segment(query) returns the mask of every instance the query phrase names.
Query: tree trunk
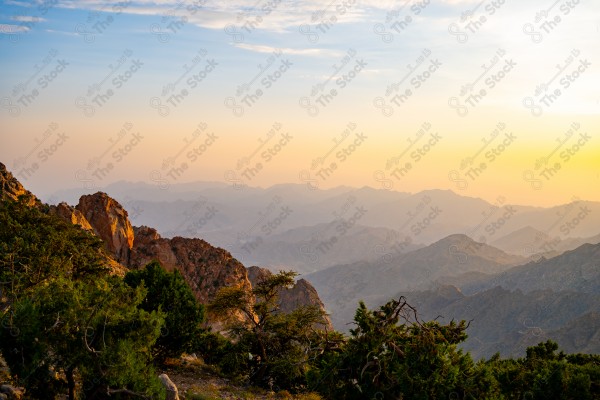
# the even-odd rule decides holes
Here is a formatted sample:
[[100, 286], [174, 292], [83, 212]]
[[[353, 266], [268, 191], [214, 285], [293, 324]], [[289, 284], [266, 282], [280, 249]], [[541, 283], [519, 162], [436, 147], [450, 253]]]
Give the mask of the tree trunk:
[[260, 350], [261, 364], [258, 371], [257, 372], [257, 381], [261, 383], [264, 377], [264, 376], [267, 369], [267, 354], [265, 345], [263, 340], [262, 333], [263, 332], [259, 332], [257, 336]]
[[74, 375], [74, 367], [69, 367], [66, 371], [66, 375], [68, 386], [68, 396], [69, 400], [75, 400], [76, 398], [76, 393]]

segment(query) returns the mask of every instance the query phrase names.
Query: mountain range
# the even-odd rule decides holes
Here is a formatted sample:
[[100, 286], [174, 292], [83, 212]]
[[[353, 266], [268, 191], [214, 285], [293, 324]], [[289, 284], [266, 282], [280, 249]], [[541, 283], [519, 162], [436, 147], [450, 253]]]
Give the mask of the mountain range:
[[[94, 232], [105, 240], [116, 260], [128, 268], [137, 268], [152, 259], [159, 259], [166, 268], [180, 270], [201, 301], [209, 300], [219, 286], [235, 284], [252, 286], [252, 280], [278, 269], [294, 269], [305, 275], [298, 282], [300, 293], [286, 295], [292, 302], [305, 301], [322, 306], [329, 312], [333, 328], [348, 332], [359, 300], [371, 307], [379, 306], [390, 299], [404, 296], [417, 308], [420, 319], [470, 320], [469, 338], [462, 346], [476, 357], [488, 357], [497, 351], [504, 355], [522, 355], [525, 348], [548, 338], [558, 341], [562, 348], [575, 352], [600, 352], [600, 243], [600, 203], [574, 199], [568, 204], [547, 208], [513, 205], [502, 197], [492, 203], [442, 190], [430, 190], [414, 194], [367, 188], [338, 187], [326, 190], [311, 190], [305, 185], [285, 184], [263, 189], [207, 182], [172, 185], [167, 187], [142, 183], [119, 182], [102, 189], [115, 197], [100, 193], [82, 197], [75, 208], [64, 203], [51, 207], [58, 215]], [[74, 204], [82, 193], [81, 189], [59, 192], [47, 199], [52, 204], [64, 199]], [[245, 269], [244, 264], [262, 266]]]
[[452, 235], [426, 247], [395, 257], [386, 263], [376, 262], [334, 266], [306, 276], [320, 294], [326, 308], [332, 315], [333, 327], [348, 332], [358, 298], [371, 307], [381, 305], [391, 298], [406, 297], [409, 303], [416, 307], [422, 320], [438, 319], [447, 322], [453, 319], [470, 321], [469, 337], [462, 347], [476, 357], [488, 358], [497, 352], [507, 356], [521, 356], [526, 348], [546, 339], [552, 339], [573, 351], [600, 353], [600, 320], [597, 315], [600, 308], [600, 244], [586, 244], [553, 258], [526, 262], [521, 256], [512, 256], [486, 244], [476, 242], [464, 235]]
[[[281, 184], [266, 188], [230, 185], [216, 182], [200, 182], [162, 186], [154, 184], [121, 181], [101, 188], [127, 208], [133, 224], [152, 226], [164, 237], [200, 237], [213, 244], [227, 249], [244, 264], [265, 266], [274, 270], [284, 265], [305, 273], [314, 272], [331, 266], [376, 259], [389, 253], [403, 253], [435, 242], [453, 234], [464, 234], [479, 242], [487, 243], [508, 253], [534, 259], [556, 256], [565, 251], [574, 249], [584, 243], [600, 242], [600, 203], [574, 199], [570, 203], [547, 208], [511, 204], [508, 199], [500, 197], [491, 203], [477, 198], [463, 196], [448, 190], [428, 190], [413, 194], [366, 187], [360, 188], [342, 187], [312, 190], [305, 184]], [[45, 200], [51, 203], [62, 201], [74, 203], [87, 191], [81, 188], [56, 192]], [[314, 249], [320, 245], [328, 251]]]

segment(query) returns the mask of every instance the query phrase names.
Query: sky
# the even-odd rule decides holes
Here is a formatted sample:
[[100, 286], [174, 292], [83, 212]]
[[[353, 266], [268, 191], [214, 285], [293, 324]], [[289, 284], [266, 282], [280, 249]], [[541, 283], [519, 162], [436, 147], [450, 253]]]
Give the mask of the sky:
[[31, 1], [9, 0], [0, 3], [0, 159], [28, 189], [42, 197], [64, 188], [101, 188], [117, 180], [144, 181], [167, 189], [175, 183], [215, 180], [240, 187], [300, 182], [309, 190], [343, 185], [412, 192], [430, 189], [449, 189], [461, 194], [491, 201], [502, 196], [508, 203], [550, 206], [578, 199], [600, 201], [600, 2], [591, 0], [504, 0], [300, 1], [254, 0], [125, 1], [121, 2], [58, 0]]

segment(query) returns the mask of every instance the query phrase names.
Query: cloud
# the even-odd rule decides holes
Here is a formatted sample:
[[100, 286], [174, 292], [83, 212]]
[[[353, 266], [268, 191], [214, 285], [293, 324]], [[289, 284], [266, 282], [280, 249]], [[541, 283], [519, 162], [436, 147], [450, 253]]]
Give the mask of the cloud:
[[294, 49], [292, 48], [278, 48], [266, 45], [257, 45], [242, 43], [238, 43], [233, 46], [250, 51], [262, 53], [272, 53], [280, 50], [283, 54], [290, 55], [320, 56], [324, 54], [330, 55], [334, 55], [338, 53], [327, 49], [315, 48]]
[[[364, 15], [364, 8], [387, 2], [376, 1], [366, 2], [366, 6], [357, 2], [343, 6], [341, 1], [324, 5], [322, 1], [311, 0], [297, 1], [241, 0], [234, 0], [226, 2], [214, 0], [190, 0], [184, 1], [162, 0], [139, 0], [130, 2], [126, 7], [122, 7], [121, 12], [129, 14], [150, 15], [167, 18], [185, 18], [189, 23], [208, 29], [222, 29], [226, 26], [233, 25], [239, 29], [244, 29], [244, 25], [252, 30], [257, 29], [278, 32], [283, 32], [301, 24], [310, 23], [314, 15], [318, 14], [325, 20], [335, 19], [337, 24], [345, 24], [360, 21]], [[57, 7], [73, 9], [80, 9], [113, 13], [115, 5], [111, 6], [107, 5], [105, 1], [91, 0], [63, 0], [58, 2]]]
[[65, 31], [64, 31], [49, 29], [44, 30], [49, 33], [64, 35], [71, 36], [80, 36], [80, 34], [75, 32]]
[[10, 19], [14, 21], [23, 22], [36, 22], [46, 21], [46, 19], [40, 17], [28, 16], [12, 16]]
[[14, 34], [22, 32], [26, 32], [30, 30], [30, 28], [25, 26], [16, 25], [8, 24], [0, 24], [0, 34]]
[[20, 1], [12, 0], [5, 0], [4, 3], [6, 5], [11, 5], [29, 8], [30, 8], [34, 5], [32, 3]]

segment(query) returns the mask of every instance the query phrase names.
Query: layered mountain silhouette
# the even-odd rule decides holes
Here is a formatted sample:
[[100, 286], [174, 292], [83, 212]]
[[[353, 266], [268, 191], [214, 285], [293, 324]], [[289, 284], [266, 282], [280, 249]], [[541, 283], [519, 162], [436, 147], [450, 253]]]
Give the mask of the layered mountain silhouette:
[[596, 353], [600, 352], [600, 319], [598, 315], [600, 304], [600, 295], [570, 291], [537, 290], [526, 293], [520, 290], [509, 290], [499, 286], [468, 296], [453, 286], [442, 286], [434, 290], [398, 293], [397, 296], [402, 295], [419, 310], [420, 317], [425, 320], [435, 319], [445, 323], [453, 319], [471, 321], [468, 331], [468, 338], [462, 346], [466, 351], [470, 351], [475, 359], [488, 358], [499, 351], [503, 356], [522, 356], [528, 347], [549, 339], [557, 341], [561, 347], [570, 351]]
[[[153, 259], [158, 259], [167, 268], [180, 270], [201, 301], [209, 300], [218, 288], [227, 285], [250, 286], [270, 271], [256, 267], [246, 269], [244, 265], [260, 265], [271, 270], [293, 269], [306, 274], [288, 294], [283, 308], [302, 303], [325, 307], [335, 328], [342, 331], [349, 330], [359, 299], [373, 308], [402, 295], [417, 308], [421, 319], [470, 320], [469, 338], [462, 346], [477, 358], [500, 352], [503, 356], [523, 354], [525, 348], [551, 338], [569, 352], [600, 352], [600, 233], [600, 203], [576, 200], [560, 206], [547, 208], [512, 205], [500, 197], [494, 204], [444, 190], [430, 190], [413, 194], [366, 188], [339, 187], [325, 190], [312, 190], [304, 184], [286, 184], [265, 188], [239, 187], [222, 183], [204, 182], [172, 185], [167, 189], [144, 183], [117, 182], [103, 189], [114, 197], [99, 192], [80, 198], [81, 190], [59, 192], [50, 199], [52, 204], [64, 199], [78, 206], [72, 207], [65, 203], [50, 207], [50, 211], [101, 236], [113, 256], [112, 262], [125, 268], [138, 268]], [[42, 203], [23, 188], [3, 167], [1, 186], [12, 200], [24, 194], [33, 205]]]
[[549, 259], [541, 259], [536, 262], [531, 262], [508, 270], [502, 273], [489, 277], [483, 277], [475, 282], [464, 284], [463, 289], [469, 292], [478, 292], [494, 286], [499, 286], [509, 289], [517, 289], [527, 292], [538, 290], [550, 289], [554, 291], [573, 291], [600, 295], [600, 244], [585, 244], [575, 249]]
[[342, 265], [330, 268], [307, 276], [321, 294], [327, 310], [331, 312], [333, 325], [338, 329], [346, 331], [352, 327], [346, 323], [351, 320], [358, 299], [364, 300], [368, 306], [375, 307], [402, 295], [416, 308], [423, 320], [437, 319], [447, 322], [453, 319], [471, 321], [468, 340], [462, 345], [464, 349], [472, 352], [475, 358], [488, 357], [499, 351], [503, 356], [521, 356], [526, 348], [547, 339], [555, 340], [570, 351], [600, 353], [600, 319], [598, 315], [600, 304], [600, 245], [585, 244], [576, 249], [550, 259], [542, 259], [515, 266], [522, 258], [511, 256], [490, 246], [476, 242], [463, 235], [452, 235], [432, 245], [397, 257], [388, 263]]
[[376, 304], [396, 296], [399, 291], [404, 292], [427, 289], [434, 286], [435, 282], [467, 273], [477, 273], [485, 276], [504, 271], [524, 261], [522, 257], [507, 254], [500, 250], [483, 243], [479, 243], [462, 234], [454, 234], [426, 247], [403, 254], [397, 254], [387, 259], [382, 259], [372, 262], [362, 262], [331, 267], [305, 276], [316, 287], [332, 316], [332, 322], [336, 328], [343, 329], [346, 323], [352, 319], [359, 298], [370, 304]]
[[[152, 226], [164, 237], [201, 237], [214, 245], [226, 248], [242, 263], [263, 265], [275, 269], [284, 265], [306, 273], [320, 270], [331, 266], [375, 259], [388, 253], [390, 246], [401, 252], [433, 243], [453, 234], [462, 233], [479, 242], [487, 243], [508, 253], [534, 259], [555, 256], [584, 244], [600, 242], [600, 203], [574, 199], [567, 204], [546, 208], [514, 205], [501, 196], [492, 203], [480, 199], [460, 195], [448, 190], [428, 190], [413, 194], [382, 189], [341, 187], [313, 191], [305, 184], [284, 184], [261, 188], [213, 182], [200, 182], [169, 185], [168, 190], [157, 184], [117, 182], [102, 189], [129, 209], [132, 224]], [[335, 234], [336, 240], [327, 252], [315, 252], [310, 246], [321, 244], [321, 238], [331, 239], [336, 226], [345, 223], [364, 229], [358, 234], [355, 229], [343, 229], [343, 234]], [[74, 189], [55, 193], [48, 200], [52, 203], [64, 200], [74, 204], [85, 191]], [[359, 218], [353, 218], [358, 207], [364, 211]]]

